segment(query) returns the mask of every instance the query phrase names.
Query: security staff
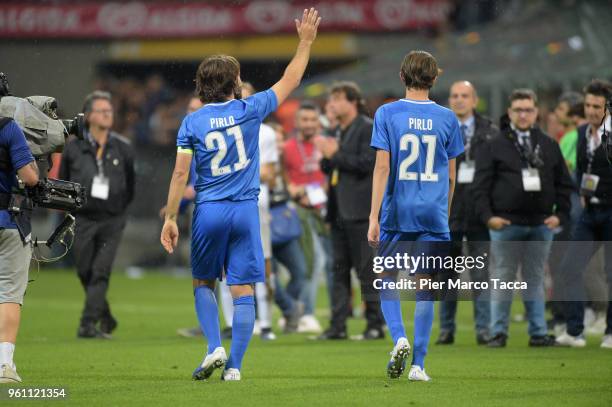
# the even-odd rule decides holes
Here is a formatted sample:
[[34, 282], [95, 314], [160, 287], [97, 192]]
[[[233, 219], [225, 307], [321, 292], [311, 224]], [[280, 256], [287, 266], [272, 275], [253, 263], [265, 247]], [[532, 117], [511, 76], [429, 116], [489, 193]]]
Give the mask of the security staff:
[[74, 140], [67, 145], [63, 154], [59, 178], [79, 183], [88, 191], [87, 204], [76, 212], [76, 225], [74, 248], [77, 272], [86, 294], [85, 303], [77, 336], [84, 338], [108, 338], [117, 325], [117, 321], [113, 317], [106, 297], [112, 266], [126, 222], [126, 210], [134, 195], [134, 164], [133, 151], [128, 140], [110, 130], [113, 124], [113, 110], [110, 93], [96, 91], [86, 97], [83, 110], [87, 130], [83, 140]]
[[[28, 280], [28, 271], [32, 254], [29, 237], [21, 235], [14, 220], [7, 210], [11, 196], [11, 192], [16, 183], [16, 174], [27, 186], [35, 186], [38, 182], [38, 169], [27, 143], [23, 132], [13, 120], [6, 118], [0, 118], [0, 184], [0, 383], [10, 383], [21, 382], [13, 360], [16, 339], [20, 323], [20, 313]], [[25, 228], [29, 228], [29, 224], [25, 224]]]

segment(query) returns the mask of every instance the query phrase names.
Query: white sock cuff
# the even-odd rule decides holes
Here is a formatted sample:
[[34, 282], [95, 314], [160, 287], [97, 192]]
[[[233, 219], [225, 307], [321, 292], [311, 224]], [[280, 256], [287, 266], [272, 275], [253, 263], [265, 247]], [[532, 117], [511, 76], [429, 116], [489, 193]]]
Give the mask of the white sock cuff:
[[10, 342], [0, 342], [0, 364], [8, 364], [12, 366], [13, 366], [13, 356], [15, 348], [15, 344], [14, 344]]

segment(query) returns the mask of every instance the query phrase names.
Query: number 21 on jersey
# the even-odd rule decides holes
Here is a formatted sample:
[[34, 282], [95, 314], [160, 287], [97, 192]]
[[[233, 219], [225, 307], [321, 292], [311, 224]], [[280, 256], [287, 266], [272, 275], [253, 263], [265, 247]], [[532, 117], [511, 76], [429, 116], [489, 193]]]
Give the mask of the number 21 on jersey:
[[207, 149], [213, 149], [218, 148], [217, 152], [211, 161], [211, 172], [214, 177], [223, 175], [235, 171], [239, 171], [243, 169], [248, 165], [250, 160], [247, 157], [242, 132], [239, 126], [233, 126], [226, 130], [227, 135], [234, 137], [239, 161], [233, 164], [233, 171], [231, 164], [221, 166], [221, 163], [227, 154], [228, 148], [224, 133], [220, 131], [214, 131], [207, 134], [205, 138], [205, 144]]
[[400, 151], [409, 151], [408, 155], [400, 164], [398, 178], [402, 181], [417, 181], [420, 175], [420, 181], [433, 182], [438, 182], [438, 174], [433, 172], [434, 166], [435, 153], [437, 138], [435, 135], [423, 135], [422, 140], [426, 147], [426, 152], [425, 171], [422, 173], [408, 171], [408, 168], [418, 160], [420, 154], [421, 140], [417, 135], [411, 134], [404, 134], [400, 140]]

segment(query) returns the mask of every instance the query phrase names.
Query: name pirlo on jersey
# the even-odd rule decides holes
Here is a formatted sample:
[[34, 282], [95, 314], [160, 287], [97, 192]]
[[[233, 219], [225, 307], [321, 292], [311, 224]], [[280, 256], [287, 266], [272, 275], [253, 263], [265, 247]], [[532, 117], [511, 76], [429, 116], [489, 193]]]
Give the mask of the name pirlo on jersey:
[[408, 126], [410, 129], [426, 131], [432, 131], [433, 129], [433, 120], [431, 119], [423, 119], [411, 117], [408, 120]]

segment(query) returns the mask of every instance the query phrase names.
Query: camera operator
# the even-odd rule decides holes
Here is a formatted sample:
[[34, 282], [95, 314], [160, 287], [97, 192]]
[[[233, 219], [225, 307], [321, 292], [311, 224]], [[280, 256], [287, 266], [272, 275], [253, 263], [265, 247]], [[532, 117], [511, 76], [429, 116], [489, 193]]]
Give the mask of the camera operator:
[[28, 186], [35, 186], [38, 182], [38, 169], [22, 131], [14, 121], [6, 118], [0, 118], [0, 148], [7, 152], [11, 166], [0, 166], [0, 383], [8, 383], [21, 382], [13, 360], [13, 355], [20, 322], [20, 312], [28, 280], [28, 270], [32, 255], [29, 232], [23, 229], [29, 229], [29, 220], [21, 225], [21, 233], [7, 210], [9, 205], [12, 190], [16, 183], [16, 175]]
[[134, 185], [133, 150], [126, 139], [110, 130], [113, 124], [113, 110], [110, 93], [96, 91], [85, 97], [84, 108], [86, 133], [83, 140], [74, 140], [67, 144], [63, 154], [59, 178], [80, 183], [88, 193], [86, 204], [76, 212], [76, 228], [74, 240], [74, 249], [77, 272], [86, 294], [85, 303], [77, 336], [83, 338], [110, 338], [110, 334], [117, 326], [117, 322], [111, 313], [106, 297], [112, 266], [126, 222], [126, 210], [134, 195]]

